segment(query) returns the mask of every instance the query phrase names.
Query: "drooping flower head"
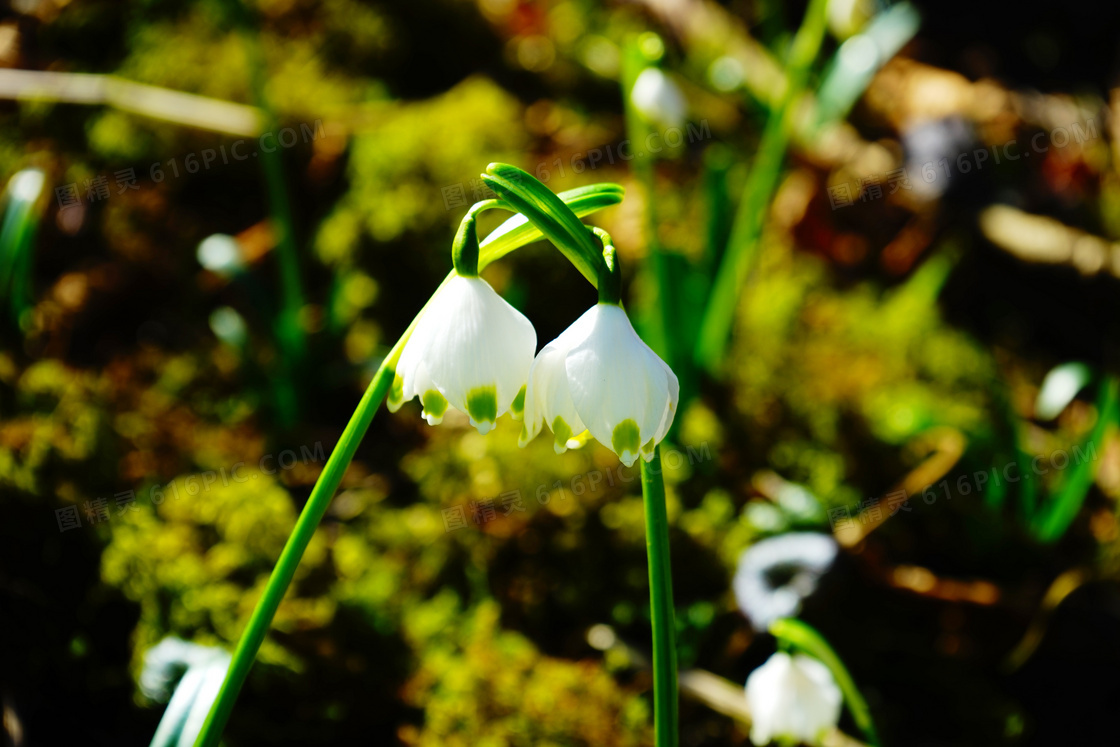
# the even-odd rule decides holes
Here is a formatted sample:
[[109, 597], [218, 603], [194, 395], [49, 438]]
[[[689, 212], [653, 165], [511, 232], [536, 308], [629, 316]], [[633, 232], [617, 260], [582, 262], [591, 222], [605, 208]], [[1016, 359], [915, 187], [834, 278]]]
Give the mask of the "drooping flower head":
[[822, 662], [803, 654], [790, 655], [784, 652], [778, 652], [771, 656], [763, 665], [752, 672], [746, 681], [746, 696], [752, 719], [750, 738], [755, 745], [765, 745], [775, 740], [786, 740], [796, 743], [818, 745], [826, 734], [837, 725], [840, 716], [843, 696], [830, 671]]
[[566, 450], [569, 438], [585, 430], [616, 453], [624, 464], [631, 466], [639, 456], [652, 460], [655, 445], [665, 437], [672, 423], [679, 397], [679, 385], [676, 375], [639, 337], [617, 300], [611, 301], [617, 289], [605, 288], [610, 280], [605, 278], [600, 283], [601, 300], [538, 354], [532, 365], [525, 401], [525, 419], [520, 443], [523, 447], [547, 424], [554, 434], [554, 447], [558, 454]]
[[[477, 238], [474, 238], [474, 266], [462, 261], [456, 252], [456, 266], [462, 271], [435, 294], [401, 353], [394, 382], [388, 398], [388, 408], [394, 412], [406, 401], [418, 396], [423, 406], [423, 415], [431, 426], [440, 423], [449, 407], [466, 413], [472, 424], [484, 435], [493, 428], [498, 417], [510, 410], [515, 419], [521, 416], [524, 389], [536, 347], [536, 333], [529, 320], [498, 295], [488, 283], [477, 276]], [[472, 213], [468, 230], [474, 232]], [[463, 232], [456, 239], [458, 248]]]

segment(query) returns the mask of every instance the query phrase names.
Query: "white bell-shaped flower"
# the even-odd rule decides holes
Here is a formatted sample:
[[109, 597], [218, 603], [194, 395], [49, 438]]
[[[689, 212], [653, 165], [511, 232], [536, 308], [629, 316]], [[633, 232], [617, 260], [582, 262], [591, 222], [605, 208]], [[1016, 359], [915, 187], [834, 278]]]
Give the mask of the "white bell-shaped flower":
[[525, 402], [525, 420], [520, 442], [523, 446], [540, 432], [546, 422], [554, 433], [554, 447], [558, 454], [566, 449], [569, 438], [586, 430], [599, 441], [613, 450], [628, 467], [641, 455], [648, 461], [652, 458], [655, 445], [663, 439], [671, 426], [679, 398], [679, 385], [676, 375], [638, 336], [623, 309], [614, 303], [600, 303], [589, 310], [538, 354], [531, 368]]
[[687, 111], [687, 102], [679, 87], [658, 67], [647, 67], [637, 77], [631, 91], [631, 101], [636, 111], [649, 123], [666, 127], [679, 127], [684, 121]]
[[524, 391], [536, 346], [536, 333], [528, 319], [504, 300], [482, 278], [456, 276], [434, 296], [428, 309], [424, 312], [401, 354], [395, 379], [388, 398], [388, 408], [394, 412], [406, 401], [420, 396], [425, 419], [432, 425], [440, 423], [449, 407], [465, 412], [480, 433], [486, 434], [493, 428], [497, 418], [509, 410], [516, 419], [521, 415]]
[[840, 716], [843, 697], [829, 669], [819, 661], [806, 655], [777, 652], [749, 675], [746, 685], [746, 696], [752, 719], [750, 738], [755, 745], [765, 745], [776, 739], [818, 746], [824, 736], [837, 725]]

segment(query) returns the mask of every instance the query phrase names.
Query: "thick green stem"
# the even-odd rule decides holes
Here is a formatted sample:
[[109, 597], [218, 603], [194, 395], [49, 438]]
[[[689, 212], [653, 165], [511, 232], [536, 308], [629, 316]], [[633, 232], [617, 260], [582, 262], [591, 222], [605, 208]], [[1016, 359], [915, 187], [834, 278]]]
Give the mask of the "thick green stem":
[[657, 747], [675, 747], [678, 743], [678, 695], [674, 613], [669, 546], [668, 522], [659, 446], [656, 446], [651, 462], [641, 461], [641, 473], [646, 525], [647, 552], [649, 571], [652, 632], [653, 636], [654, 700], [655, 736]]

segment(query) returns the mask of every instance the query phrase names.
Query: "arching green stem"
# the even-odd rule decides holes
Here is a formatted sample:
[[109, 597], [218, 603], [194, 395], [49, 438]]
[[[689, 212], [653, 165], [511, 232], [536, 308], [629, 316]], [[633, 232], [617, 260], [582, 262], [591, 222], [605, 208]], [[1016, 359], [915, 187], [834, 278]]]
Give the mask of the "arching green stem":
[[578, 217], [561, 199], [538, 180], [523, 170], [508, 164], [491, 163], [481, 177], [485, 184], [538, 227], [542, 234], [552, 242], [593, 285], [597, 285], [603, 261], [601, 252]]
[[652, 634], [653, 638], [654, 701], [655, 738], [657, 747], [675, 747], [678, 743], [678, 697], [675, 622], [670, 562], [667, 512], [659, 446], [655, 446], [652, 461], [641, 460], [641, 477], [646, 527], [647, 554], [649, 574]]

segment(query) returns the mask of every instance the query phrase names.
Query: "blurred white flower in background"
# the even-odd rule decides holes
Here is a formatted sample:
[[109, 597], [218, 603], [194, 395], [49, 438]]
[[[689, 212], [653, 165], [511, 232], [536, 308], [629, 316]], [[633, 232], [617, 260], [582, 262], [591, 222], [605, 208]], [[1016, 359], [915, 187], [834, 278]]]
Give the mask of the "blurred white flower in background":
[[683, 124], [687, 111], [687, 104], [684, 96], [679, 87], [661, 70], [655, 67], [647, 67], [638, 76], [631, 91], [631, 101], [638, 114], [651, 124], [667, 127], [678, 127]]
[[733, 583], [736, 599], [741, 609], [758, 631], [765, 631], [776, 619], [796, 616], [800, 610], [802, 601], [815, 591], [821, 578], [833, 563], [838, 553], [838, 545], [831, 537], [818, 533], [804, 532], [784, 534], [757, 542], [742, 554]]
[[776, 740], [786, 740], [813, 745], [819, 744], [822, 738], [837, 725], [840, 715], [843, 697], [831, 673], [825, 665], [813, 658], [802, 654], [791, 655], [778, 651], [749, 676], [746, 685], [746, 695], [752, 719], [750, 738], [755, 745], [764, 745]]
[[205, 269], [225, 277], [235, 274], [245, 268], [246, 264], [240, 247], [235, 237], [224, 234], [213, 234], [202, 241], [198, 246], [196, 255], [199, 262]]

